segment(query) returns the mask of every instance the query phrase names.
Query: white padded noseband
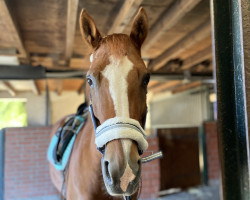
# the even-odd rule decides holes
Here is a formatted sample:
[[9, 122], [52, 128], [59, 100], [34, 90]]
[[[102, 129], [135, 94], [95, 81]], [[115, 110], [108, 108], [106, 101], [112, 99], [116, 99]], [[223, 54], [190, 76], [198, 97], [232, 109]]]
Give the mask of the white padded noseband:
[[98, 148], [100, 148], [104, 147], [107, 142], [117, 139], [130, 139], [137, 142], [139, 150], [143, 152], [144, 151], [148, 148], [148, 143], [146, 139], [144, 138], [146, 137], [145, 132], [138, 121], [135, 120], [130, 118], [120, 117], [115, 117], [107, 120], [99, 126], [97, 127], [95, 135], [95, 142]]

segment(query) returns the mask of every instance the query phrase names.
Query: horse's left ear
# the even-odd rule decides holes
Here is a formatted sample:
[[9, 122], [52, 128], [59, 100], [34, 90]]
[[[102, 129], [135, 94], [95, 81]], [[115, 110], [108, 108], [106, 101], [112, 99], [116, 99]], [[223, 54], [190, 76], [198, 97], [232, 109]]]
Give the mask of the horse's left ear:
[[148, 33], [148, 18], [146, 13], [144, 9], [144, 8], [141, 7], [138, 12], [134, 18], [132, 27], [130, 35], [130, 37], [135, 43], [139, 49], [141, 48], [142, 44], [146, 38], [146, 37]]

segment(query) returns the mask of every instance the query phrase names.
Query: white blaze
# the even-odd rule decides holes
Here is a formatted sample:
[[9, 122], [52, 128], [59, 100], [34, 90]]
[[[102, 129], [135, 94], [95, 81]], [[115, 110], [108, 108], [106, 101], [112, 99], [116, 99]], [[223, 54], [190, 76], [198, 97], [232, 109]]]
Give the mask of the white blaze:
[[133, 63], [125, 56], [122, 60], [116, 59], [111, 55], [109, 59], [110, 60], [110, 64], [106, 66], [105, 70], [102, 73], [104, 77], [108, 79], [109, 83], [109, 90], [113, 101], [114, 107], [116, 114], [116, 116], [123, 117], [128, 117], [129, 119], [129, 106], [127, 90], [128, 88], [127, 79], [128, 73], [132, 70], [133, 66]]
[[[129, 118], [129, 113], [128, 88], [127, 77], [129, 73], [133, 68], [133, 63], [125, 56], [122, 60], [116, 59], [111, 55], [109, 59], [110, 63], [110, 64], [106, 66], [102, 73], [104, 77], [108, 79], [109, 85], [109, 89], [113, 102], [116, 115], [117, 116], [122, 117]], [[122, 140], [121, 139], [125, 158], [126, 162], [127, 161], [125, 170], [123, 175], [120, 179], [121, 183], [120, 184], [121, 189], [125, 192], [127, 189], [129, 182], [133, 180], [135, 177], [132, 170], [129, 165], [128, 162], [132, 141], [128, 139], [124, 140]]]

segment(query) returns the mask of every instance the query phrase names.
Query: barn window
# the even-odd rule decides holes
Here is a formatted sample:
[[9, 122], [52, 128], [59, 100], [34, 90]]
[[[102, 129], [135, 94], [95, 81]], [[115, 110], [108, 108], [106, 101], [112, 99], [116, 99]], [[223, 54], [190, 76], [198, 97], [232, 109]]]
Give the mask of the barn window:
[[2, 98], [4, 99], [0, 99], [0, 129], [8, 127], [20, 127], [27, 126], [27, 117], [26, 104], [26, 100], [24, 99], [8, 99]]

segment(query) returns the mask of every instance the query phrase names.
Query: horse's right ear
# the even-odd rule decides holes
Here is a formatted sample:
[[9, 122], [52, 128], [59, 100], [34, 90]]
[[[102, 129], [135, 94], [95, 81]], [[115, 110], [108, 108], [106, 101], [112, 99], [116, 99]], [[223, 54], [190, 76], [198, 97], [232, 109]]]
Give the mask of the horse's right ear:
[[141, 7], [138, 12], [134, 18], [132, 27], [130, 35], [131, 40], [132, 39], [139, 49], [141, 48], [142, 44], [146, 38], [146, 37], [148, 33], [148, 20], [147, 15], [144, 9]]
[[84, 40], [91, 46], [95, 49], [96, 48], [99, 46], [99, 42], [100, 42], [102, 38], [101, 35], [96, 27], [94, 20], [91, 18], [85, 10], [86, 9], [82, 9], [80, 16], [79, 22], [80, 24], [80, 28], [81, 34]]

